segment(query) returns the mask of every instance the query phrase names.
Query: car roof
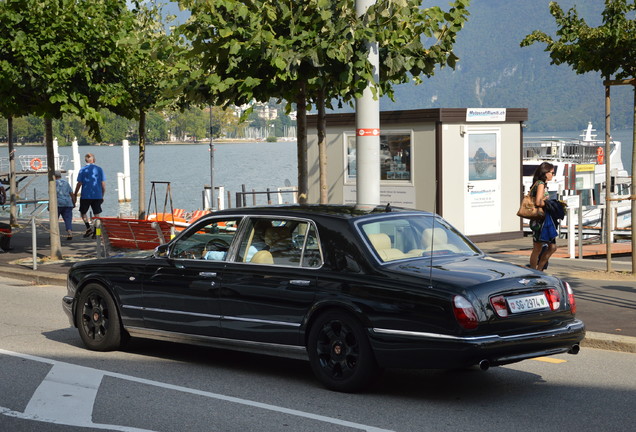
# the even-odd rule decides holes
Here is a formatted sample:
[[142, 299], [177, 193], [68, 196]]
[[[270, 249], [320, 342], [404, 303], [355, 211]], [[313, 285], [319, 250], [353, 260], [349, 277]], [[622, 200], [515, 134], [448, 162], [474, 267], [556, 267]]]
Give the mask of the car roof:
[[217, 211], [210, 214], [215, 216], [226, 215], [273, 215], [305, 217], [318, 216], [325, 216], [333, 218], [350, 219], [372, 215], [396, 213], [415, 213], [425, 215], [431, 215], [431, 213], [422, 211], [397, 207], [387, 206], [365, 207], [354, 205], [337, 205], [309, 204], [301, 205], [297, 204], [295, 205], [275, 205], [235, 208]]

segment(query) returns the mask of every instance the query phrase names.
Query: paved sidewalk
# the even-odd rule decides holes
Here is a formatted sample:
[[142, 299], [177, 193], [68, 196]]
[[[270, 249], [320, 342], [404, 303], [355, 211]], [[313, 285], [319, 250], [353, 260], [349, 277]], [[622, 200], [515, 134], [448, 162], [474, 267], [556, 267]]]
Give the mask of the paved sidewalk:
[[[632, 352], [636, 353], [636, 276], [631, 271], [631, 254], [624, 252], [615, 255], [612, 260], [612, 267], [615, 273], [609, 275], [605, 272], [607, 263], [603, 255], [598, 255], [598, 247], [595, 247], [594, 258], [576, 259], [553, 257], [547, 272], [570, 282], [575, 291], [577, 302], [577, 316], [585, 322], [588, 333], [582, 345]], [[73, 240], [67, 241], [63, 235], [61, 242], [64, 259], [60, 261], [53, 261], [48, 258], [50, 251], [49, 234], [45, 225], [37, 225], [36, 241], [37, 270], [33, 270], [33, 239], [30, 225], [25, 222], [25, 227], [15, 229], [11, 242], [12, 250], [0, 254], [0, 276], [31, 281], [35, 284], [58, 285], [65, 285], [68, 268], [76, 261], [95, 257], [96, 240], [81, 237], [85, 229], [81, 223], [75, 224]], [[479, 247], [494, 258], [524, 266], [528, 263], [532, 240], [527, 237], [510, 240], [478, 243]], [[567, 252], [565, 241], [559, 241], [559, 250]], [[614, 247], [613, 252], [626, 249]]]

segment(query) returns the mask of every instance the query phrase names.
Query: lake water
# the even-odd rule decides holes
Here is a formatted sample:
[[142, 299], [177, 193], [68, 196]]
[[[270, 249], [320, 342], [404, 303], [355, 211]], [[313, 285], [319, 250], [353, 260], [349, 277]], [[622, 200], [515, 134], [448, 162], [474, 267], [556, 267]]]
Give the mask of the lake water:
[[[250, 142], [246, 143], [215, 143], [215, 163], [214, 186], [222, 186], [231, 193], [232, 204], [235, 205], [235, 193], [241, 191], [241, 185], [246, 185], [247, 190], [265, 191], [267, 187], [274, 190], [287, 184], [297, 185], [297, 165], [296, 142]], [[190, 211], [203, 208], [202, 193], [205, 184], [210, 185], [210, 154], [208, 144], [193, 145], [160, 145], [146, 146], [146, 199], [144, 204], [147, 208], [151, 190], [151, 181], [170, 182], [174, 208], [182, 208]], [[123, 154], [121, 146], [83, 146], [79, 148], [81, 157], [88, 152], [95, 153], [98, 165], [104, 169], [107, 179], [107, 192], [103, 208], [103, 216], [137, 213], [138, 179], [138, 147], [130, 146], [132, 203], [123, 206], [118, 203], [117, 172], [123, 172]], [[622, 142], [622, 157], [625, 168], [631, 173], [632, 141], [632, 129], [612, 131], [613, 138]], [[44, 175], [30, 186], [23, 197], [27, 199], [48, 199]], [[527, 137], [540, 137], [551, 136], [576, 139], [582, 131], [561, 131], [547, 133], [523, 133]], [[46, 155], [44, 147], [30, 147], [16, 147], [16, 155]], [[165, 186], [157, 184], [157, 201], [159, 212], [164, 208]], [[72, 147], [60, 147], [59, 152], [72, 158]], [[257, 203], [266, 203], [262, 196]], [[604, 131], [598, 130], [598, 134], [601, 138]], [[70, 162], [66, 169], [73, 168]], [[2, 156], [6, 156], [6, 146]]]
[[[232, 193], [232, 205], [235, 205], [235, 193], [241, 191], [241, 185], [245, 184], [247, 190], [265, 191], [267, 187], [274, 190], [287, 184], [297, 185], [297, 169], [296, 142], [251, 142], [247, 143], [215, 143], [214, 180], [215, 186], [223, 186]], [[148, 207], [151, 189], [151, 181], [170, 182], [173, 207], [190, 211], [203, 208], [202, 193], [205, 185], [210, 185], [210, 156], [209, 145], [152, 145], [146, 147], [146, 162], [145, 166], [146, 194], [145, 206]], [[130, 153], [132, 203], [121, 206], [118, 201], [117, 172], [123, 172], [123, 151], [121, 146], [80, 146], [79, 150], [83, 165], [83, 155], [89, 152], [95, 154], [97, 164], [103, 168], [106, 176], [107, 190], [103, 207], [103, 216], [116, 216], [122, 213], [138, 212], [138, 147], [130, 146]], [[41, 199], [47, 199], [46, 176], [42, 176], [27, 189], [25, 199], [33, 199], [34, 195]], [[16, 147], [16, 155], [46, 155], [45, 147]], [[166, 186], [157, 184], [156, 189], [158, 210], [162, 212], [166, 193]], [[68, 156], [70, 161], [72, 157], [72, 147], [59, 147], [59, 154]], [[72, 170], [72, 161], [65, 167]], [[265, 203], [263, 196], [258, 203]], [[154, 204], [149, 210], [154, 210]]]

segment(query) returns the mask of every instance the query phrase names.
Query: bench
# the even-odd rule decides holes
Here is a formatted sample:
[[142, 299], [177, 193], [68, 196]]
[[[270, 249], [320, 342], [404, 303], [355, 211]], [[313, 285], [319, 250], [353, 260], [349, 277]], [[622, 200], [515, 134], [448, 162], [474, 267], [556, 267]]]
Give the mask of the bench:
[[96, 234], [103, 240], [104, 248], [104, 256], [108, 256], [113, 249], [151, 250], [169, 241], [173, 234], [173, 226], [169, 223], [165, 221], [156, 221], [137, 219], [131, 219], [107, 217], [96, 218]]

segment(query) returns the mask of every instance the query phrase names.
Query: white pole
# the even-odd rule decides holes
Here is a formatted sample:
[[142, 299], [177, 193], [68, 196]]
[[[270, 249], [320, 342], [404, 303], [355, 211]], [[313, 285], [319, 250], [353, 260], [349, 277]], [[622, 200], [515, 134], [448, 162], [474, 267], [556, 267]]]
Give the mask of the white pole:
[[36, 226], [35, 217], [33, 214], [31, 217], [32, 239], [32, 255], [33, 263], [32, 268], [33, 270], [37, 270], [37, 237]]
[[55, 170], [59, 170], [60, 169], [59, 162], [59, 145], [57, 137], [54, 137], [53, 144], [54, 164]]
[[572, 259], [576, 258], [575, 245], [575, 221], [574, 223], [575, 209], [572, 207], [567, 207], [567, 214], [568, 228], [567, 232], [568, 238], [568, 246], [569, 258]]
[[125, 193], [124, 189], [125, 189], [124, 183], [125, 181], [124, 177], [124, 173], [118, 172], [117, 174], [118, 194], [118, 202], [121, 203], [126, 202], [125, 197]]
[[72, 188], [74, 189], [77, 182], [77, 177], [79, 172], [81, 168], [81, 161], [78, 146], [78, 142], [76, 138], [72, 141], [72, 145], [73, 165], [72, 178], [70, 183]]
[[129, 141], [124, 139], [122, 143], [123, 157], [124, 170], [123, 177], [123, 198], [125, 202], [131, 202], [131, 183], [130, 170]]
[[218, 207], [217, 205], [218, 210], [224, 210], [225, 208], [225, 190], [223, 186], [219, 186], [218, 189], [218, 193], [217, 197]]
[[[379, 153], [380, 147], [380, 106], [379, 99], [374, 99], [371, 89], [372, 82], [364, 91], [362, 97], [356, 99], [356, 164], [357, 168], [356, 189], [356, 195], [357, 205], [366, 208], [371, 208], [380, 204], [380, 157]], [[379, 56], [377, 43], [366, 42], [368, 59], [373, 68], [373, 77], [375, 81], [379, 82]], [[356, 12], [358, 16], [363, 15], [369, 7], [374, 4], [376, 0], [356, 0]]]

